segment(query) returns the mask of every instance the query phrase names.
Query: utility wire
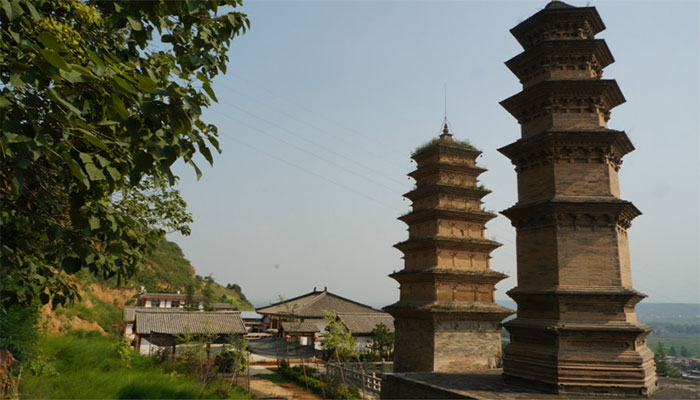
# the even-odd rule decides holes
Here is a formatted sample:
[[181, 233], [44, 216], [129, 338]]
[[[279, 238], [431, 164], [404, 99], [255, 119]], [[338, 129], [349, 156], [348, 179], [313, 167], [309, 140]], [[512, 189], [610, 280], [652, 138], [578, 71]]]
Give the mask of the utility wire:
[[[334, 133], [335, 131], [321, 128], [316, 125], [281, 109], [275, 111], [288, 117], [288, 118], [310, 127], [315, 130], [328, 136], [333, 136], [347, 144], [355, 147], [364, 152], [373, 156], [378, 160], [384, 160], [387, 154], [378, 154], [370, 149], [377, 146], [361, 146], [353, 142], [346, 139], [347, 135], [338, 135]], [[224, 82], [219, 84], [231, 91], [248, 98], [264, 106], [269, 106], [268, 104], [264, 104], [262, 100], [233, 88]], [[368, 168], [367, 167], [341, 154], [339, 154], [333, 150], [309, 140], [306, 140], [316, 145], [323, 148], [364, 168]], [[378, 173], [393, 181], [398, 182], [398, 181], [382, 172], [375, 169], [371, 169], [373, 173]], [[387, 153], [389, 154], [393, 154], [397, 159], [399, 156], [394, 153]], [[382, 147], [385, 149], [390, 149], [393, 147]], [[295, 104], [288, 100], [286, 101], [290, 103]], [[297, 107], [304, 108], [299, 106]]]
[[[383, 173], [379, 173], [378, 171], [359, 162], [353, 160], [323, 145], [321, 145], [292, 131], [287, 128], [272, 121], [264, 117], [255, 114], [243, 108], [233, 104], [227, 103], [220, 103], [232, 107], [254, 118], [261, 120], [269, 125], [282, 130], [286, 132], [290, 135], [296, 138], [317, 146], [328, 152], [351, 162], [373, 173], [385, 177], [385, 179], [392, 181], [392, 183], [402, 185], [400, 186], [405, 187], [405, 183], [392, 178], [387, 178]], [[364, 176], [333, 161], [325, 159], [325, 161], [335, 165], [349, 172], [374, 182], [384, 187], [386, 187], [383, 183], [378, 183], [375, 179]], [[297, 146], [294, 147], [300, 149], [303, 151], [310, 152]], [[315, 157], [324, 158], [312, 153]]]
[[373, 197], [346, 185], [315, 172], [315, 171], [305, 168], [297, 164], [284, 159], [239, 139], [231, 135], [226, 135], [221, 138], [228, 140], [234, 141], [280, 162], [323, 180], [374, 202], [388, 209], [395, 210], [395, 207]]
[[[253, 83], [250, 79], [229, 71], [227, 74], [259, 88], [263, 91], [268, 93], [270, 96], [275, 97], [293, 105], [305, 111], [314, 115], [318, 115], [318, 117], [334, 125], [338, 125], [343, 126], [337, 121], [329, 118], [307, 107], [296, 102], [274, 93], [272, 90], [258, 83]], [[370, 136], [346, 127], [343, 130], [356, 136], [359, 136], [382, 145], [383, 148], [390, 148], [396, 145], [393, 143], [387, 142], [382, 135]]]
[[344, 171], [368, 181], [393, 193], [396, 193], [396, 189], [390, 188], [383, 183], [365, 175], [361, 174], [354, 170], [347, 168], [344, 166], [326, 158], [303, 147], [299, 146], [292, 142], [288, 141], [248, 123], [221, 112], [214, 110], [213, 111], [230, 120], [238, 123], [246, 127], [287, 145], [307, 154], [343, 170]]

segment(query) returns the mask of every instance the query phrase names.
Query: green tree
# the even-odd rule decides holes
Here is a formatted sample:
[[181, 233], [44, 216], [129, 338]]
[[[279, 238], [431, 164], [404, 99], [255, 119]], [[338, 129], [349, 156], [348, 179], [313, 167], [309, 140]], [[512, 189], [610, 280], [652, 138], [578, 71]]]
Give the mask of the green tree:
[[675, 348], [676, 347], [672, 346], [669, 348], [668, 355], [673, 357], [677, 357], [677, 353]]
[[681, 375], [679, 371], [672, 365], [666, 360], [666, 354], [665, 349], [663, 343], [659, 341], [657, 344], [657, 349], [655, 354], [656, 372], [658, 376], [665, 377], [680, 377]]
[[98, 277], [123, 279], [134, 274], [144, 257], [166, 231], [175, 230], [188, 235], [187, 223], [191, 220], [177, 191], [171, 190], [177, 179], [170, 168], [179, 159], [191, 165], [199, 177], [201, 173], [194, 160], [197, 155], [213, 163], [211, 148], [220, 152], [216, 127], [201, 120], [202, 110], [217, 99], [211, 85], [213, 78], [225, 71], [231, 39], [248, 29], [248, 16], [234, 10], [242, 0], [180, 1], [0, 0], [0, 114], [2, 122], [0, 136], [0, 229], [2, 233], [0, 295], [0, 309], [12, 304], [29, 304], [36, 298], [56, 305], [76, 298], [77, 288], [72, 275], [85, 268]]
[[349, 359], [356, 356], [356, 342], [350, 330], [349, 330], [339, 321], [335, 312], [324, 312], [324, 319], [326, 323], [326, 332], [323, 337], [323, 347], [333, 352], [337, 352], [338, 356], [343, 360]]
[[205, 284], [202, 290], [203, 304], [204, 310], [209, 311], [214, 310], [213, 304], [214, 292], [213, 286], [214, 284], [214, 280], [211, 275], [210, 275], [205, 278]]
[[392, 357], [394, 348], [395, 336], [393, 332], [391, 332], [385, 324], [381, 323], [372, 330], [372, 342], [371, 346], [372, 350], [377, 352], [383, 360], [389, 359]]
[[681, 358], [682, 357], [686, 358], [690, 357], [690, 354], [688, 350], [685, 345], [682, 345], [680, 351]]
[[185, 310], [198, 310], [199, 306], [198, 302], [196, 302], [194, 298], [195, 294], [195, 290], [194, 285], [190, 283], [186, 287], [186, 300], [184, 306]]

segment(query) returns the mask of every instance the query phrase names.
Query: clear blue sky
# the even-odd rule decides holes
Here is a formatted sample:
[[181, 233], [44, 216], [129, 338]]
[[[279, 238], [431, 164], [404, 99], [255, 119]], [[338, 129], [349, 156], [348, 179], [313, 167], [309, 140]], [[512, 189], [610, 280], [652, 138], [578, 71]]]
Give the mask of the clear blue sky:
[[[408, 210], [411, 203], [401, 197], [414, 183], [405, 176], [414, 168], [409, 156], [414, 148], [438, 134], [442, 120], [444, 88], [447, 84], [448, 116], [457, 139], [467, 139], [484, 152], [478, 162], [489, 169], [480, 180], [494, 192], [484, 199], [486, 208], [501, 211], [516, 202], [516, 175], [508, 159], [495, 150], [519, 138], [519, 124], [497, 103], [521, 90], [517, 78], [502, 64], [523, 50], [508, 30], [546, 5], [546, 1], [364, 2], [310, 1], [248, 1], [242, 9], [250, 15], [251, 31], [236, 40], [231, 50], [229, 72], [216, 80], [214, 86], [220, 101], [205, 112], [205, 118], [219, 127], [223, 151], [198, 183], [191, 169], [180, 167], [181, 190], [195, 219], [191, 237], [172, 236], [201, 275], [212, 274], [220, 283], [239, 283], [249, 298], [259, 305], [309, 292], [315, 286], [379, 307], [398, 300], [398, 284], [386, 275], [402, 268], [401, 253], [391, 246], [407, 237], [406, 226], [395, 218]], [[628, 102], [612, 110], [609, 127], [626, 131], [637, 149], [626, 156], [620, 173], [622, 199], [633, 201], [642, 212], [629, 231], [634, 287], [649, 295], [648, 302], [698, 302], [700, 282], [700, 161], [700, 103], [700, 7], [698, 1], [593, 1], [608, 28], [597, 36], [606, 40], [617, 62], [605, 69], [604, 78], [616, 78]], [[515, 232], [505, 217], [500, 216], [488, 224], [487, 234], [504, 244], [493, 253], [492, 268], [513, 276], [498, 285], [497, 298], [507, 298], [504, 292], [515, 286]], [[572, 5], [585, 6], [588, 2], [572, 1]]]

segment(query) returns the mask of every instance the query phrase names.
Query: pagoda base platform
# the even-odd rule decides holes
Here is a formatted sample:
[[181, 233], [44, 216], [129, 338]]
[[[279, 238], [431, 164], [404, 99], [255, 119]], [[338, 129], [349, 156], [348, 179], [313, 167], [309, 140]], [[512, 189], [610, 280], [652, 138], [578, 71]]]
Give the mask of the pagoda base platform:
[[395, 333], [394, 372], [405, 372], [429, 371], [434, 372], [454, 372], [498, 368], [502, 359], [501, 336], [501, 326], [500, 321], [512, 313], [509, 309], [493, 303], [461, 302], [426, 302], [405, 303], [399, 302], [385, 308], [394, 318]]
[[[391, 373], [384, 374], [383, 378], [381, 395], [381, 399], [432, 399], [436, 398], [445, 399], [498, 399], [595, 399], [603, 397], [624, 398], [645, 398], [652, 395], [628, 394], [583, 393], [553, 393], [522, 386], [506, 380], [502, 379], [502, 369], [490, 369], [460, 373], [435, 373], [425, 372]], [[698, 382], [686, 380], [666, 378], [659, 378], [659, 390], [653, 394], [654, 399], [661, 399], [698, 398], [700, 391]]]

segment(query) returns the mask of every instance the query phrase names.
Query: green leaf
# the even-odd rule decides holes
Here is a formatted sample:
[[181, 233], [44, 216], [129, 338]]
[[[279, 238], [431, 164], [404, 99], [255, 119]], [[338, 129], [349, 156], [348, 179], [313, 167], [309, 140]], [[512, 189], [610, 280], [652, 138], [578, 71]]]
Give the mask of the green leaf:
[[50, 98], [55, 101], [57, 101], [63, 105], [71, 111], [79, 116], [83, 115], [82, 114], [77, 108], [67, 101], [61, 97], [59, 95], [56, 90], [53, 87], [48, 90], [49, 94], [49, 98]]
[[101, 149], [102, 150], [109, 152], [109, 148], [107, 146], [103, 141], [99, 139], [90, 132], [81, 128], [76, 128], [83, 133], [83, 138], [91, 144]]
[[32, 17], [33, 22], [38, 22], [42, 17], [37, 11], [35, 7], [33, 6], [31, 1], [28, 1], [24, 3], [25, 5], [29, 10]]
[[200, 152], [205, 158], [209, 163], [211, 165], [213, 165], [213, 158], [211, 153], [209, 149], [203, 142], [204, 141], [199, 141], [198, 146]]
[[88, 189], [90, 185], [88, 178], [79, 165], [67, 152], [61, 155], [69, 168], [74, 177], [76, 177], [79, 181], [81, 183]]
[[21, 195], [24, 187], [24, 183], [23, 174], [21, 170], [14, 169], [12, 174], [11, 183], [14, 195], [17, 196]]
[[127, 15], [127, 20], [132, 28], [136, 31], [140, 31], [142, 28], [142, 24], [138, 21], [128, 16]]
[[56, 52], [52, 50], [48, 49], [42, 49], [38, 52], [44, 57], [44, 59], [48, 62], [55, 67], [62, 70], [70, 70], [70, 69], [66, 61]]
[[91, 230], [97, 230], [101, 225], [100, 220], [97, 216], [91, 215], [88, 220]]
[[3, 132], [4, 137], [6, 138], [8, 143], [16, 143], [32, 141], [32, 139], [26, 136], [20, 134], [16, 134], [9, 132]]
[[189, 163], [190, 164], [192, 165], [195, 170], [196, 175], [198, 180], [201, 179], [202, 175], [202, 173], [200, 169], [198, 167], [194, 162], [190, 160]]
[[88, 163], [84, 165], [87, 172], [90, 179], [90, 180], [95, 181], [103, 180], [106, 178], [105, 176], [99, 168], [93, 163]]
[[111, 97], [111, 101], [114, 111], [118, 113], [117, 114], [124, 119], [126, 119], [130, 116], [124, 104], [117, 94], [113, 94]]
[[104, 71], [105, 67], [105, 65], [102, 59], [93, 51], [89, 49], [87, 51], [89, 59], [101, 70]]
[[75, 71], [68, 71], [70, 72], [65, 72], [60, 75], [66, 80], [71, 83], [77, 83], [86, 82], [90, 79], [86, 79], [85, 76]]
[[232, 26], [235, 28], [239, 27], [241, 22], [239, 18], [237, 18], [236, 13], [228, 13], [227, 16], [227, 18]]
[[63, 46], [56, 40], [54, 36], [47, 32], [41, 32], [37, 37], [40, 43], [49, 49], [57, 52], [63, 49]]
[[117, 85], [121, 88], [125, 90], [126, 92], [134, 94], [137, 93], [133, 86], [126, 81], [126, 80], [121, 77], [117, 76], [112, 77], [112, 78]]
[[9, 21], [11, 21], [15, 18], [10, 2], [7, 0], [1, 0], [0, 2], [0, 6], [5, 13]]
[[217, 99], [213, 90], [209, 84], [208, 83], [204, 83], [206, 84], [203, 84], [203, 88], [205, 91], [209, 96], [209, 97], [217, 103], [218, 103], [218, 99]]
[[157, 89], [157, 86], [153, 80], [146, 76], [142, 75], [136, 75], [136, 79], [142, 89], [146, 90], [147, 92], [152, 93]]
[[112, 178], [114, 181], [118, 180], [121, 176], [121, 175], [117, 169], [108, 166], [106, 169], [108, 173]]
[[18, 33], [13, 31], [12, 30], [8, 28], [7, 31], [8, 33], [16, 43], [20, 43], [20, 37]]
[[80, 65], [74, 64], [70, 64], [70, 68], [74, 71], [79, 73], [83, 76], [91, 80], [97, 78], [90, 70]]

